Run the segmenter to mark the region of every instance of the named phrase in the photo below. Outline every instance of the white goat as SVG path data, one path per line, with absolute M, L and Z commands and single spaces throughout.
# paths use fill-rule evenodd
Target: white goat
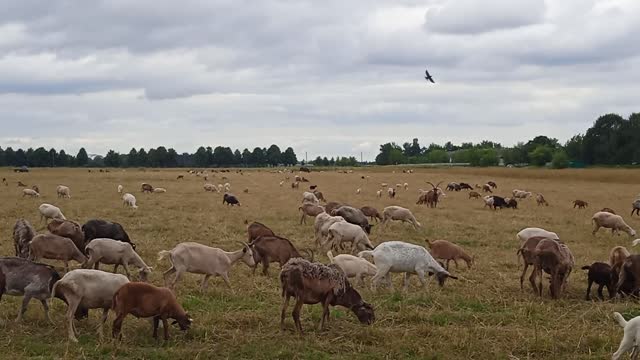
M 389 241 L 380 244 L 373 250 L 362 251 L 357 255 L 360 257 L 367 255 L 372 255 L 378 270 L 372 281 L 372 289 L 375 289 L 378 283 L 384 278 L 386 279 L 388 284 L 391 285 L 390 277 L 388 276 L 390 272 L 396 272 L 405 273 L 404 280 L 404 290 L 408 288 L 410 274 L 416 274 L 420 280 L 423 287 L 426 287 L 426 281 L 425 277 L 429 272 L 434 273 L 441 287 L 447 278 L 457 279 L 457 277 L 453 276 L 438 263 L 424 247 L 400 241 Z
M 356 254 L 358 250 L 373 249 L 373 246 L 364 230 L 359 226 L 344 221 L 342 222 L 336 222 L 329 226 L 327 242 L 331 244 L 331 248 L 337 248 L 345 243 L 352 243 L 352 253 Z
M 32 189 L 25 189 L 27 188 L 23 189 L 23 198 L 24 196 L 35 197 L 40 197 L 40 194 L 36 191 Z
M 640 343 L 640 316 L 637 316 L 627 322 L 620 313 L 614 312 L 613 316 L 616 321 L 624 330 L 624 334 L 618 349 L 612 356 L 612 360 L 618 360 L 622 355 L 630 350 L 632 351 L 631 358 L 636 359 L 640 351 L 638 347 Z
M 138 207 L 136 204 L 136 200 L 135 196 L 129 193 L 125 193 L 122 198 L 123 200 L 123 206 L 128 206 L 134 209 L 137 209 Z
M 248 245 L 243 243 L 243 249 L 232 252 L 227 252 L 221 249 L 207 246 L 193 242 L 187 242 L 179 244 L 170 251 L 160 251 L 158 254 L 158 262 L 168 256 L 172 267 L 163 273 L 163 277 L 166 285 L 168 276 L 174 273 L 176 274 L 169 288 L 173 288 L 182 275 L 186 272 L 200 274 L 205 274 L 201 284 L 201 288 L 204 292 L 207 286 L 208 279 L 213 275 L 221 276 L 228 287 L 231 288 L 228 273 L 234 263 L 241 260 L 249 267 L 254 267 L 255 263 L 252 251 Z
M 53 285 L 52 292 L 52 297 L 58 296 L 66 300 L 68 307 L 66 315 L 68 323 L 68 335 L 70 340 L 77 343 L 78 341 L 75 335 L 77 332 L 73 323 L 75 313 L 79 306 L 85 309 L 103 309 L 102 319 L 98 329 L 101 339 L 103 336 L 103 326 L 107 319 L 108 312 L 112 305 L 112 300 L 115 293 L 121 286 L 129 282 L 126 276 L 119 274 L 113 274 L 97 270 L 87 269 L 76 269 L 67 273 L 58 281 Z
M 385 226 L 389 220 L 396 220 L 411 223 L 416 229 L 422 226 L 416 219 L 410 210 L 399 206 L 389 206 L 384 208 L 383 213 L 383 218 L 382 225 Z
M 636 231 L 626 224 L 621 216 L 602 211 L 594 214 L 592 220 L 594 227 L 592 234 L 595 235 L 598 230 L 602 227 L 611 229 L 613 234 L 619 233 L 619 231 L 623 231 L 627 233 L 630 237 L 636 236 Z
M 59 208 L 53 205 L 45 203 L 44 203 L 39 206 L 39 211 L 41 215 L 41 220 L 56 219 L 66 220 L 65 216 L 64 216 Z
M 71 198 L 70 192 L 70 188 L 66 186 L 62 185 L 58 185 L 56 189 L 57 194 L 58 198 Z
M 305 191 L 303 194 L 303 198 L 302 203 L 306 203 L 310 204 L 319 205 L 320 203 L 319 199 L 318 199 L 314 193 L 308 192 Z
M 364 285 L 364 280 L 365 276 L 371 276 L 375 275 L 377 271 L 377 266 L 362 258 L 348 254 L 340 254 L 334 257 L 331 251 L 327 251 L 327 255 L 331 263 L 339 266 L 345 273 L 348 278 L 356 278 L 360 284 Z
M 529 239 L 533 237 L 542 237 L 547 238 L 553 240 L 560 240 L 559 236 L 555 232 L 551 232 L 541 228 L 533 227 L 524 228 L 524 229 L 517 233 L 517 239 L 522 243 L 526 242 Z
M 324 212 L 317 215 L 314 222 L 315 240 L 317 247 L 322 247 L 326 245 L 329 231 L 329 227 L 333 224 L 337 222 L 345 221 L 342 216 L 332 216 L 325 212 Z
M 136 266 L 139 270 L 139 275 L 141 280 L 147 282 L 148 276 L 151 272 L 152 268 L 146 265 L 142 258 L 135 252 L 130 243 L 104 238 L 98 238 L 90 241 L 85 248 L 85 252 L 88 257 L 86 268 L 90 268 L 94 265 L 94 269 L 99 269 L 99 263 L 115 265 L 113 272 L 116 273 L 118 266 L 122 265 L 128 278 L 132 278 L 131 277 L 128 267 L 129 264 Z
M 153 193 L 165 193 L 168 191 L 164 188 L 158 187 L 153 189 Z

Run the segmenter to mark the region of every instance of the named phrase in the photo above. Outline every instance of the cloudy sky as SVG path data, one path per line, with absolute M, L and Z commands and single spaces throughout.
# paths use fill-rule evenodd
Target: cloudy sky
M 543 134 L 564 140 L 590 126 L 598 115 L 614 111 L 624 116 L 639 111 L 640 75 L 640 1 L 634 0 L 405 0 L 401 1 L 327 0 L 201 0 L 164 1 L 146 0 L 65 1 L 0 0 L 0 147 L 60 147 L 74 153 L 83 145 L 91 153 L 104 153 L 110 149 L 127 152 L 131 148 L 165 146 L 192 153 L 199 145 L 251 148 L 275 143 L 284 148 L 292 145 L 299 155 L 354 155 L 372 159 L 383 141 L 405 142 L 417 136 L 422 144 L 490 140 L 509 145 Z M 438 84 L 427 84 L 422 76 L 426 66 Z

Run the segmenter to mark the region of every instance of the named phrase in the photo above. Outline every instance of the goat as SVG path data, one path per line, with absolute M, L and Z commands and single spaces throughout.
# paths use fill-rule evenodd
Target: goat
M 111 239 L 103 238 L 98 238 L 91 241 L 86 247 L 86 253 L 88 257 L 85 267 L 90 268 L 94 265 L 94 269 L 98 269 L 101 262 L 105 264 L 115 264 L 113 272 L 116 273 L 119 266 L 122 265 L 128 278 L 132 278 L 127 265 L 131 264 L 135 266 L 139 269 L 139 275 L 141 280 L 146 282 L 152 268 L 148 266 L 134 250 L 131 244 Z
M 298 208 L 302 213 L 302 215 L 300 220 L 300 224 L 306 224 L 306 216 L 316 217 L 318 215 L 324 212 L 325 212 L 325 208 L 321 206 L 315 204 L 309 203 L 304 203 Z
M 360 284 L 364 285 L 364 277 L 368 275 L 371 276 L 375 275 L 377 268 L 375 265 L 364 259 L 359 257 L 347 254 L 340 254 L 334 257 L 331 251 L 326 252 L 331 264 L 337 264 L 344 272 L 348 278 L 355 278 L 359 280 Z
M 534 270 L 530 277 L 530 282 L 534 292 L 542 296 L 542 272 L 550 273 L 550 294 L 553 299 L 557 299 L 560 295 L 560 291 L 563 290 L 574 265 L 574 258 L 567 246 L 554 240 L 546 239 L 542 239 L 537 245 L 534 251 Z M 538 285 L 534 282 L 538 276 L 540 281 Z
M 118 223 L 100 219 L 91 219 L 81 226 L 84 233 L 85 244 L 90 243 L 92 239 L 101 238 L 107 238 L 131 244 L 131 245 L 135 251 L 136 245 L 131 240 L 128 234 L 124 229 L 122 225 Z
M 615 295 L 615 290 L 618 279 L 618 275 L 609 264 L 598 262 L 594 262 L 593 264 L 584 266 L 581 268 L 584 270 L 588 270 L 588 285 L 585 298 L 588 302 L 590 299 L 591 288 L 594 281 L 598 286 L 597 292 L 599 299 L 604 300 L 603 289 L 606 286 L 609 293 L 609 298 L 613 299 Z
M 431 241 L 428 239 L 426 239 L 431 255 L 436 259 L 446 260 L 445 268 L 448 272 L 449 262 L 453 260 L 457 270 L 458 266 L 457 259 L 462 259 L 466 264 L 469 269 L 473 263 L 473 258 L 464 251 L 460 246 L 445 240 L 439 240 Z
M 263 269 L 263 275 L 268 275 L 268 270 L 270 262 L 278 262 L 282 267 L 289 259 L 303 257 L 300 253 L 291 242 L 291 241 L 285 238 L 277 236 L 262 236 L 252 241 L 249 245 L 253 253 L 254 264 L 253 269 L 254 275 L 258 264 L 262 263 Z M 306 250 L 309 254 L 309 260 L 313 262 L 313 252 L 310 250 Z
M 65 273 L 69 271 L 69 260 L 74 260 L 81 264 L 85 263 L 87 259 L 84 255 L 69 238 L 67 238 L 52 234 L 42 234 L 34 236 L 29 246 L 30 256 L 30 260 L 35 261 L 41 258 L 60 260 L 64 262 Z
M 374 219 L 379 222 L 383 219 L 379 212 L 376 208 L 369 206 L 364 206 L 360 208 L 360 209 L 364 215 L 368 217 L 373 221 Z
M 257 222 L 253 222 L 248 225 L 247 229 L 248 235 L 248 243 L 262 236 L 275 236 L 275 233 L 269 228 L 265 225 L 261 223 Z
M 588 203 L 582 200 L 574 200 L 573 205 L 574 208 L 578 207 L 580 209 L 588 207 Z
M 15 256 L 26 259 L 29 257 L 29 249 L 30 243 L 33 238 L 36 234 L 35 230 L 27 220 L 23 219 L 18 219 L 14 225 L 13 234 L 15 252 Z

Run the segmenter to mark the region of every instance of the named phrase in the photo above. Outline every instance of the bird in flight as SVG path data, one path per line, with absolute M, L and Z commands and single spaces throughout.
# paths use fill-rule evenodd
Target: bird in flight
M 428 70 L 425 70 L 425 79 L 431 82 L 431 83 L 435 83 L 435 82 L 432 77 L 429 73 Z

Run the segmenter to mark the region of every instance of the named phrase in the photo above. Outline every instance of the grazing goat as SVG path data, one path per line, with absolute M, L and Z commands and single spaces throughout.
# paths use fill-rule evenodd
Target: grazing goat
M 345 220 L 340 216 L 332 216 L 325 212 L 317 215 L 314 222 L 314 228 L 315 240 L 316 248 L 325 246 L 326 245 L 330 227 L 333 223 L 338 222 L 344 222 Z
M 248 243 L 262 236 L 275 236 L 275 233 L 269 228 L 265 225 L 261 223 L 257 222 L 253 222 L 247 226 L 248 238 Z
M 372 229 L 373 225 L 369 224 L 368 220 L 364 213 L 359 209 L 350 206 L 344 205 L 330 212 L 331 216 L 340 216 L 344 218 L 344 220 L 352 224 L 357 225 L 363 228 L 367 234 L 370 234 Z
M 530 278 L 530 282 L 534 292 L 542 296 L 542 291 L 543 271 L 550 274 L 550 294 L 553 299 L 557 299 L 560 295 L 561 290 L 565 288 L 568 278 L 572 270 L 574 263 L 574 258 L 567 246 L 554 240 L 546 239 L 542 239 L 537 245 L 534 251 L 534 270 Z M 539 277 L 539 285 L 534 281 Z
M 445 268 L 448 272 L 449 262 L 453 260 L 457 270 L 458 266 L 457 260 L 462 259 L 466 264 L 469 269 L 473 263 L 474 259 L 463 250 L 460 246 L 445 240 L 439 240 L 431 241 L 428 239 L 426 239 L 431 254 L 435 259 L 446 260 Z
M 291 242 L 291 241 L 285 238 L 277 236 L 263 236 L 256 239 L 249 244 L 249 245 L 252 250 L 254 263 L 253 270 L 254 275 L 258 264 L 262 263 L 263 269 L 263 275 L 268 275 L 268 270 L 270 262 L 278 262 L 282 267 L 289 259 L 303 257 L 300 253 Z M 305 250 L 309 256 L 309 260 L 313 262 L 313 252 L 310 250 Z
M 158 262 L 168 256 L 172 266 L 162 274 L 166 285 L 168 276 L 175 273 L 175 276 L 169 287 L 174 288 L 176 283 L 185 272 L 200 274 L 204 275 L 201 285 L 201 290 L 205 291 L 207 287 L 209 278 L 213 275 L 222 277 L 226 285 L 231 288 L 228 274 L 233 264 L 240 260 L 250 267 L 255 267 L 254 255 L 252 249 L 248 244 L 242 243 L 243 247 L 239 250 L 231 252 L 227 252 L 221 249 L 207 246 L 193 242 L 187 242 L 179 244 L 170 251 L 160 251 L 158 254 Z
M 157 339 L 157 331 L 160 319 L 163 322 L 164 340 L 168 341 L 168 324 L 167 319 L 171 318 L 175 319 L 174 324 L 177 323 L 181 330 L 185 331 L 189 329 L 192 323 L 192 320 L 179 303 L 172 291 L 166 288 L 161 288 L 145 283 L 130 282 L 124 285 L 117 290 L 113 297 L 112 306 L 116 314 L 116 318 L 113 323 L 112 336 L 115 338 L 121 338 L 121 329 L 124 318 L 129 314 L 139 318 L 144 318 L 153 317 L 153 337 Z
M 0 257 L 0 280 L 4 280 L 3 286 L 0 286 L 0 299 L 5 294 L 15 296 L 24 295 L 21 308 L 16 321 L 20 321 L 27 309 L 29 303 L 32 298 L 40 300 L 44 309 L 46 321 L 51 322 L 47 300 L 51 295 L 51 291 L 54 283 L 60 279 L 60 275 L 55 270 L 52 266 L 36 263 L 25 259 L 14 257 Z
M 610 212 L 598 212 L 593 215 L 592 220 L 594 227 L 592 233 L 595 237 L 596 232 L 601 228 L 607 228 L 611 229 L 613 234 L 619 233 L 619 231 L 623 231 L 631 237 L 636 236 L 636 231 L 626 224 L 621 216 L 609 213 Z
M 73 221 L 65 220 L 54 219 L 47 225 L 47 229 L 53 234 L 63 237 L 71 239 L 75 246 L 82 252 L 84 252 L 85 244 L 85 236 L 79 224 Z
M 623 338 L 616 352 L 612 356 L 612 360 L 618 360 L 625 353 L 631 350 L 631 358 L 635 360 L 640 352 L 637 345 L 640 344 L 640 316 L 634 318 L 628 321 L 626 321 L 620 313 L 614 311 L 613 316 L 616 321 L 624 330 Z
M 469 194 L 469 199 L 473 198 L 477 199 L 481 198 L 481 194 L 475 191 L 470 191 Z
M 548 206 L 550 205 L 548 203 L 542 194 L 538 193 L 536 195 L 536 202 L 539 207 L 541 205 Z
M 620 268 L 619 273 L 619 278 L 618 282 L 616 286 L 616 293 L 625 292 L 628 290 L 627 294 L 635 294 L 640 288 L 640 255 L 629 255 L 623 262 Z M 623 289 L 625 284 L 625 283 L 630 284 L 630 289 Z
M 573 205 L 574 208 L 578 207 L 580 209 L 588 207 L 588 203 L 582 200 L 574 200 Z
M 616 285 L 618 281 L 618 275 L 609 264 L 599 262 L 595 262 L 590 265 L 583 266 L 581 270 L 588 270 L 588 285 L 585 298 L 588 302 L 590 299 L 591 288 L 594 281 L 598 286 L 597 292 L 600 300 L 604 300 L 603 289 L 606 286 L 609 293 L 609 298 L 612 299 L 615 297 Z
M 496 189 L 497 188 L 497 184 L 493 181 L 488 181 L 487 184 L 488 185 L 492 188 Z
M 43 220 L 56 219 L 66 220 L 65 216 L 64 216 L 59 208 L 53 205 L 44 203 L 39 206 L 39 210 L 41 217 L 41 221 Z
M 364 259 L 359 257 L 347 254 L 340 254 L 334 257 L 331 251 L 326 252 L 331 264 L 337 264 L 344 272 L 348 278 L 356 278 L 360 284 L 364 285 L 364 280 L 365 276 L 374 276 L 378 268 L 375 265 Z
M 383 218 L 380 214 L 378 210 L 376 208 L 369 206 L 364 206 L 360 208 L 360 209 L 364 215 L 368 217 L 372 220 L 381 221 Z
M 74 260 L 81 264 L 85 264 L 87 259 L 84 255 L 69 238 L 59 236 L 52 234 L 42 234 L 34 236 L 30 244 L 30 260 L 35 261 L 41 258 L 59 260 L 63 260 L 65 272 L 69 271 L 68 260 Z
M 319 205 L 320 201 L 319 200 L 315 195 L 314 193 L 308 192 L 304 192 L 303 195 L 302 203 L 304 204 L 308 204 Z
M 632 204 L 632 208 L 631 215 L 632 217 L 635 212 L 636 215 L 640 215 L 640 199 L 636 199 Z
M 127 206 L 133 208 L 133 209 L 137 209 L 138 207 L 136 204 L 137 200 L 136 200 L 135 196 L 129 193 L 125 193 L 122 198 L 123 202 L 123 206 Z
M 58 198 L 71 198 L 70 192 L 70 188 L 66 186 L 62 185 L 58 185 L 56 189 L 57 194 Z
M 40 197 L 40 195 L 36 190 L 30 189 L 23 189 L 23 197 L 28 196 L 33 198 L 34 197 Z
M 325 212 L 325 208 L 316 204 L 310 203 L 304 203 L 298 208 L 302 213 L 302 215 L 300 220 L 300 224 L 306 224 L 306 216 L 316 217 L 318 215 L 324 212 Z
M 318 190 L 314 190 L 313 193 L 319 201 L 325 202 L 326 204 L 326 199 L 324 197 L 322 192 Z
M 146 282 L 152 269 L 142 259 L 134 250 L 131 244 L 107 238 L 98 238 L 92 240 L 86 247 L 85 251 L 88 257 L 85 267 L 88 268 L 94 267 L 97 271 L 100 263 L 115 265 L 113 272 L 116 273 L 119 266 L 122 265 L 128 278 L 132 278 L 127 265 L 131 264 L 135 266 L 139 269 L 140 280 Z
M 383 209 L 383 217 L 382 226 L 385 227 L 390 220 L 406 222 L 412 224 L 416 231 L 421 225 L 416 219 L 410 210 L 399 206 L 388 206 Z
M 101 339 L 103 336 L 103 326 L 107 319 L 108 312 L 112 307 L 113 296 L 120 287 L 129 282 L 126 276 L 119 274 L 113 274 L 97 270 L 87 269 L 76 269 L 65 274 L 62 279 L 55 283 L 51 292 L 52 297 L 57 297 L 65 300 L 68 306 L 66 315 L 68 323 L 68 336 L 70 341 L 78 342 L 75 335 L 77 331 L 73 323 L 74 315 L 78 310 L 85 311 L 89 309 L 103 309 L 102 317 L 98 331 Z
M 141 192 L 145 193 L 149 193 L 153 192 L 153 186 L 147 183 L 142 183 L 141 186 Z
M 331 248 L 337 249 L 338 247 L 343 248 L 345 243 L 351 243 L 352 247 L 352 252 L 355 254 L 357 250 L 373 249 L 373 246 L 364 230 L 357 225 L 349 223 L 345 221 L 334 222 L 329 228 L 328 231 L 327 243 L 331 244 Z
M 485 184 L 483 185 L 482 186 L 482 190 L 485 192 L 492 193 L 493 191 L 492 192 L 492 188 L 489 184 Z
M 473 188 L 470 184 L 462 182 L 460 182 L 459 185 L 462 190 L 464 189 L 473 190 Z
M 35 230 L 27 220 L 23 219 L 18 219 L 14 225 L 13 234 L 15 252 L 15 256 L 26 259 L 29 257 L 29 249 L 30 243 L 33 238 L 36 234 Z
M 524 289 L 524 280 L 529 266 L 535 266 L 535 251 L 536 247 L 541 240 L 548 238 L 543 236 L 531 236 L 522 240 L 521 246 L 516 253 L 519 262 L 521 256 L 524 263 L 524 268 L 520 277 L 520 281 L 521 289 Z
M 222 204 L 226 204 L 225 203 L 229 206 L 237 205 L 239 206 L 241 205 L 238 199 L 234 195 L 229 193 L 225 193 L 223 196 L 223 199 Z
M 353 288 L 342 270 L 335 264 L 327 265 L 312 263 L 303 259 L 295 258 L 290 260 L 283 266 L 280 274 L 283 302 L 281 313 L 281 329 L 284 330 L 284 322 L 290 298 L 294 297 L 296 301 L 292 315 L 297 330 L 302 334 L 303 332 L 300 320 L 300 313 L 303 305 L 321 303 L 323 307 L 323 312 L 320 324 L 321 331 L 330 315 L 329 306 L 339 305 L 350 309 L 358 318 L 360 322 L 367 325 L 373 323 L 375 319 L 374 310 L 371 305 L 363 301 L 359 293 Z
M 88 244 L 92 240 L 98 238 L 107 238 L 131 244 L 134 250 L 136 249 L 136 245 L 131 240 L 129 236 L 122 226 L 121 224 L 100 219 L 93 219 L 88 221 L 82 226 L 82 230 L 84 233 L 85 244 Z
M 404 273 L 404 290 L 408 289 L 410 275 L 416 273 L 423 287 L 426 287 L 426 281 L 425 276 L 429 273 L 434 273 L 439 285 L 444 286 L 446 278 L 457 279 L 457 277 L 453 276 L 438 263 L 424 247 L 400 241 L 388 241 L 380 244 L 373 250 L 362 251 L 357 256 L 362 257 L 369 255 L 373 256 L 378 271 L 372 280 L 372 288 L 375 289 L 380 281 L 384 278 L 391 280 L 388 276 L 389 272 L 399 272 Z

